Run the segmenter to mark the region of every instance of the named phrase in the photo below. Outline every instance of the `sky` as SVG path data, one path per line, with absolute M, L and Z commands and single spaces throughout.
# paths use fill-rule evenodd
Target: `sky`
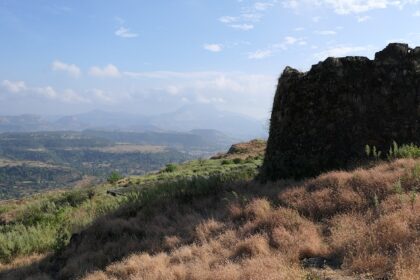
M 269 118 L 277 80 L 286 65 L 304 71 L 329 56 L 363 55 L 373 58 L 375 52 L 381 50 L 390 42 L 404 42 L 413 47 L 420 44 L 420 0 L 208 0 L 74 0 L 70 1 L 50 0 L 0 0 L 0 115 L 34 114 L 61 115 L 81 113 L 96 109 L 107 111 L 149 115 L 173 111 L 185 105 L 206 104 L 261 119 Z

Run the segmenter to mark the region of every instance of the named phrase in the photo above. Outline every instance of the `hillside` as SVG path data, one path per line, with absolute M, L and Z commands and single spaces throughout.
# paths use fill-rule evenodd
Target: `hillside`
M 180 165 L 169 165 L 161 172 L 141 177 L 123 179 L 115 185 L 105 185 L 91 189 L 88 195 L 67 193 L 53 194 L 47 197 L 3 205 L 3 225 L 0 232 L 1 279 L 77 279 L 198 279 L 415 279 L 420 272 L 420 221 L 419 217 L 420 161 L 418 153 L 405 153 L 401 147 L 387 162 L 377 161 L 352 171 L 334 171 L 303 181 L 281 180 L 274 183 L 261 184 L 251 180 L 261 163 L 261 157 L 250 156 L 246 159 L 215 159 L 195 161 Z M 57 221 L 55 234 L 50 227 L 51 246 L 42 234 L 47 231 L 46 221 Z M 137 189 L 115 197 L 105 194 L 108 189 L 125 189 L 129 187 Z M 53 202 L 46 213 L 33 212 L 34 206 Z M 71 228 L 65 222 L 67 217 L 71 217 Z M 18 231 L 21 237 L 15 241 Z M 42 243 L 35 239 L 42 238 Z
M 159 170 L 168 163 L 177 163 L 196 158 L 212 155 L 216 152 L 226 150 L 235 140 L 218 131 L 197 129 L 189 132 L 132 132 L 88 130 L 80 132 L 42 132 L 20 133 L 0 133 L 0 199 L 7 199 L 21 197 L 47 190 L 78 185 L 96 184 L 102 181 L 111 173 L 115 171 L 125 176 L 130 175 L 142 175 L 148 172 Z

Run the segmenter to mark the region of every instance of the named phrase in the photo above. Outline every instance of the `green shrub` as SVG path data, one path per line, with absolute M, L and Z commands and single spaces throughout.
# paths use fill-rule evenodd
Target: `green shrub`
M 249 157 L 243 162 L 248 163 L 254 163 L 254 161 L 255 159 L 251 157 Z
M 171 164 L 167 164 L 164 170 L 166 172 L 171 173 L 177 170 L 178 166 L 176 164 L 170 163 Z
M 108 183 L 113 184 L 114 184 L 118 181 L 122 179 L 124 177 L 121 174 L 115 171 L 113 171 L 108 177 L 107 179 Z
M 52 245 L 52 249 L 54 249 L 54 251 L 59 252 L 67 245 L 71 237 L 71 233 L 68 228 L 64 225 L 63 225 L 56 231 L 54 243 L 53 241 Z
M 389 149 L 387 156 L 388 160 L 391 160 L 401 158 L 411 158 L 415 159 L 420 158 L 420 147 L 412 143 L 410 144 L 405 144 L 401 146 L 400 146 L 394 141 L 392 145 Z M 378 150 L 377 150 L 376 146 L 371 147 L 367 144 L 365 147 L 365 153 L 368 158 L 372 157 L 377 160 L 381 159 L 382 153 L 382 152 Z
M 30 226 L 29 227 L 19 224 L 10 229 L 6 228 L 2 228 L 0 234 L 0 260 L 5 261 L 11 261 L 15 256 L 27 255 L 35 253 L 40 253 L 51 250 L 55 243 L 57 230 L 55 227 L 48 224 L 44 225 Z
M 244 163 L 242 162 L 244 161 L 240 158 L 236 158 L 232 161 L 236 164 Z
M 86 191 L 77 190 L 73 191 L 70 191 L 65 193 L 62 197 L 57 200 L 56 204 L 60 205 L 61 206 L 66 206 L 68 205 L 72 207 L 76 207 L 80 205 L 89 199 L 89 193 Z
M 244 165 L 234 170 L 228 170 L 225 172 L 217 172 L 211 173 L 207 176 L 201 175 L 202 176 L 182 177 L 172 181 L 170 180 L 156 183 L 154 186 L 142 189 L 126 196 L 127 201 L 124 204 L 125 211 L 129 213 L 134 212 L 140 207 L 144 208 L 154 202 L 167 199 L 173 199 L 192 200 L 195 196 L 207 195 L 211 193 L 219 192 L 220 190 L 225 184 L 238 181 L 251 179 L 255 177 L 257 173 L 255 166 L 248 166 Z
M 382 152 L 378 150 L 377 150 L 376 146 L 371 147 L 368 145 L 366 145 L 365 147 L 365 151 L 367 158 L 372 157 L 376 160 L 379 160 L 381 158 Z
M 113 197 L 105 195 L 99 198 L 92 196 L 90 190 L 73 190 L 62 193 L 36 198 L 31 202 L 23 206 L 18 210 L 14 219 L 6 224 L 0 225 L 0 262 L 8 262 L 19 256 L 55 251 L 59 251 L 68 244 L 70 238 L 72 233 L 81 231 L 84 227 L 97 217 L 104 214 L 109 213 L 119 207 L 123 199 Z
M 390 159 L 405 158 L 411 158 L 415 159 L 420 158 L 420 147 L 412 143 L 411 144 L 407 144 L 400 146 L 394 141 L 388 153 L 388 158 Z
M 15 218 L 16 223 L 22 224 L 26 226 L 32 226 L 36 225 L 40 223 L 52 223 L 55 219 L 55 214 L 54 214 L 57 210 L 57 206 L 54 201 L 50 200 L 43 200 L 32 204 L 18 212 L 16 219 Z
M 222 160 L 221 164 L 223 165 L 227 165 L 235 163 L 232 161 L 234 160 L 225 159 L 223 160 Z

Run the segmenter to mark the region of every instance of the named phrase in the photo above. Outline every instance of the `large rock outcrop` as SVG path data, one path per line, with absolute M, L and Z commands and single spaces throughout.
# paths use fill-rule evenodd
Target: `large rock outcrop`
M 279 80 L 272 111 L 269 136 L 264 164 L 262 170 L 262 177 L 268 180 L 293 177 L 298 178 L 312 176 L 327 170 L 347 167 L 366 156 L 364 150 L 365 145 L 375 146 L 385 154 L 394 140 L 399 144 L 410 143 L 420 144 L 420 47 L 412 49 L 405 44 L 388 44 L 385 49 L 376 53 L 374 61 L 364 57 L 329 58 L 311 67 L 310 71 L 303 73 L 289 67 L 285 69 Z

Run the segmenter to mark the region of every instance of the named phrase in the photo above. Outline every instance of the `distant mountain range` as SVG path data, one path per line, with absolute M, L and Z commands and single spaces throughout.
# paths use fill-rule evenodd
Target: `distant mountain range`
M 109 112 L 97 110 L 75 115 L 51 117 L 36 115 L 0 116 L 0 133 L 5 132 L 26 132 L 49 131 L 77 131 L 90 130 L 115 131 L 138 132 L 187 132 L 198 129 L 201 133 L 204 131 L 215 133 L 214 130 L 238 139 L 265 138 L 267 134 L 263 121 L 247 116 L 240 114 L 221 110 L 209 105 L 190 105 L 181 108 L 170 113 L 150 116 L 137 115 L 133 114 Z

